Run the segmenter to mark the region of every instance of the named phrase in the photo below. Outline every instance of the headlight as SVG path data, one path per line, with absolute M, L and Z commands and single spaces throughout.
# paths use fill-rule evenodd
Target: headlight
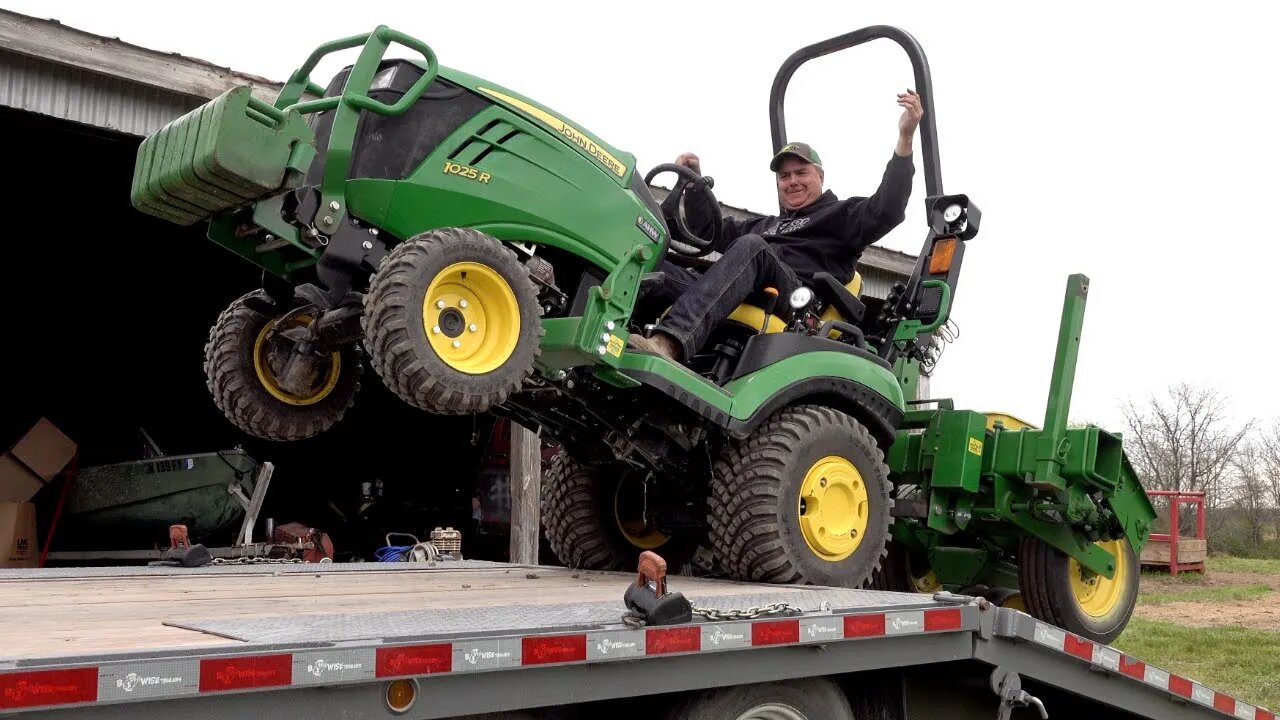
M 953 223 L 960 217 L 962 210 L 961 206 L 958 204 L 952 204 L 945 208 L 943 218 L 947 223 Z
M 796 289 L 790 296 L 789 300 L 790 306 L 794 309 L 800 309 L 808 306 L 814 300 L 814 293 L 810 288 L 802 286 Z

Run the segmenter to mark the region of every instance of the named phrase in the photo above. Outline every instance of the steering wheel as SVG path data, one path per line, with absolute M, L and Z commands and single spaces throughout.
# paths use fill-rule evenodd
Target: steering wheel
M 665 172 L 673 172 L 679 176 L 679 180 L 660 206 L 666 223 L 671 232 L 671 241 L 669 249 L 681 256 L 691 258 L 700 258 L 712 252 L 721 226 L 722 216 L 718 202 L 710 191 L 714 184 L 713 178 L 699 175 L 689 168 L 680 164 L 666 163 L 654 167 L 645 177 L 646 184 L 651 184 L 654 177 Z M 696 235 L 688 228 L 683 211 L 683 198 L 688 189 L 695 186 L 701 187 L 707 195 L 710 202 L 713 223 L 711 238 L 704 238 Z

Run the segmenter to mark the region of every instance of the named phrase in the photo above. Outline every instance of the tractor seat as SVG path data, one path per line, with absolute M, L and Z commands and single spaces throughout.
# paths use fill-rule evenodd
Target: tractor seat
M 862 283 L 861 275 L 855 270 L 851 280 L 843 285 L 828 273 L 817 273 L 810 285 L 816 295 L 826 303 L 820 317 L 823 321 L 835 319 L 855 324 L 861 320 L 865 311 L 865 306 L 858 298 Z M 767 295 L 756 292 L 731 312 L 727 319 L 758 331 L 763 325 Z M 783 332 L 791 310 L 786 298 L 779 298 L 774 314 L 770 316 L 765 333 Z M 832 330 L 830 334 L 833 338 L 839 335 L 838 331 Z

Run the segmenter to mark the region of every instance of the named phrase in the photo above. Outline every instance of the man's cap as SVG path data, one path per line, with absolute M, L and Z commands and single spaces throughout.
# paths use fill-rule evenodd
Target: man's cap
M 793 155 L 805 161 L 821 167 L 822 163 L 819 155 L 811 146 L 806 143 L 798 142 L 793 143 L 789 143 L 780 149 L 774 156 L 770 164 L 770 170 L 776 172 L 783 158 L 787 155 Z

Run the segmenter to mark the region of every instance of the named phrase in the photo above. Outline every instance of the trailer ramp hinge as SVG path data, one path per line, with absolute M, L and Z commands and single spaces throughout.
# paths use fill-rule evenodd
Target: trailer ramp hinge
M 641 627 L 645 625 L 670 625 L 690 622 L 692 618 L 692 605 L 680 592 L 667 592 L 666 580 L 667 564 L 662 557 L 651 551 L 645 551 L 639 556 L 637 580 L 629 585 L 624 595 L 624 601 L 628 609 L 622 618 L 624 623 L 631 627 Z
M 1017 673 L 998 666 L 991 676 L 991 689 L 1000 697 L 1000 704 L 996 720 L 1011 720 L 1013 707 L 1021 707 L 1034 706 L 1038 711 L 1042 720 L 1048 720 L 1048 714 L 1042 702 L 1037 698 L 1030 695 L 1021 689 L 1021 680 Z

